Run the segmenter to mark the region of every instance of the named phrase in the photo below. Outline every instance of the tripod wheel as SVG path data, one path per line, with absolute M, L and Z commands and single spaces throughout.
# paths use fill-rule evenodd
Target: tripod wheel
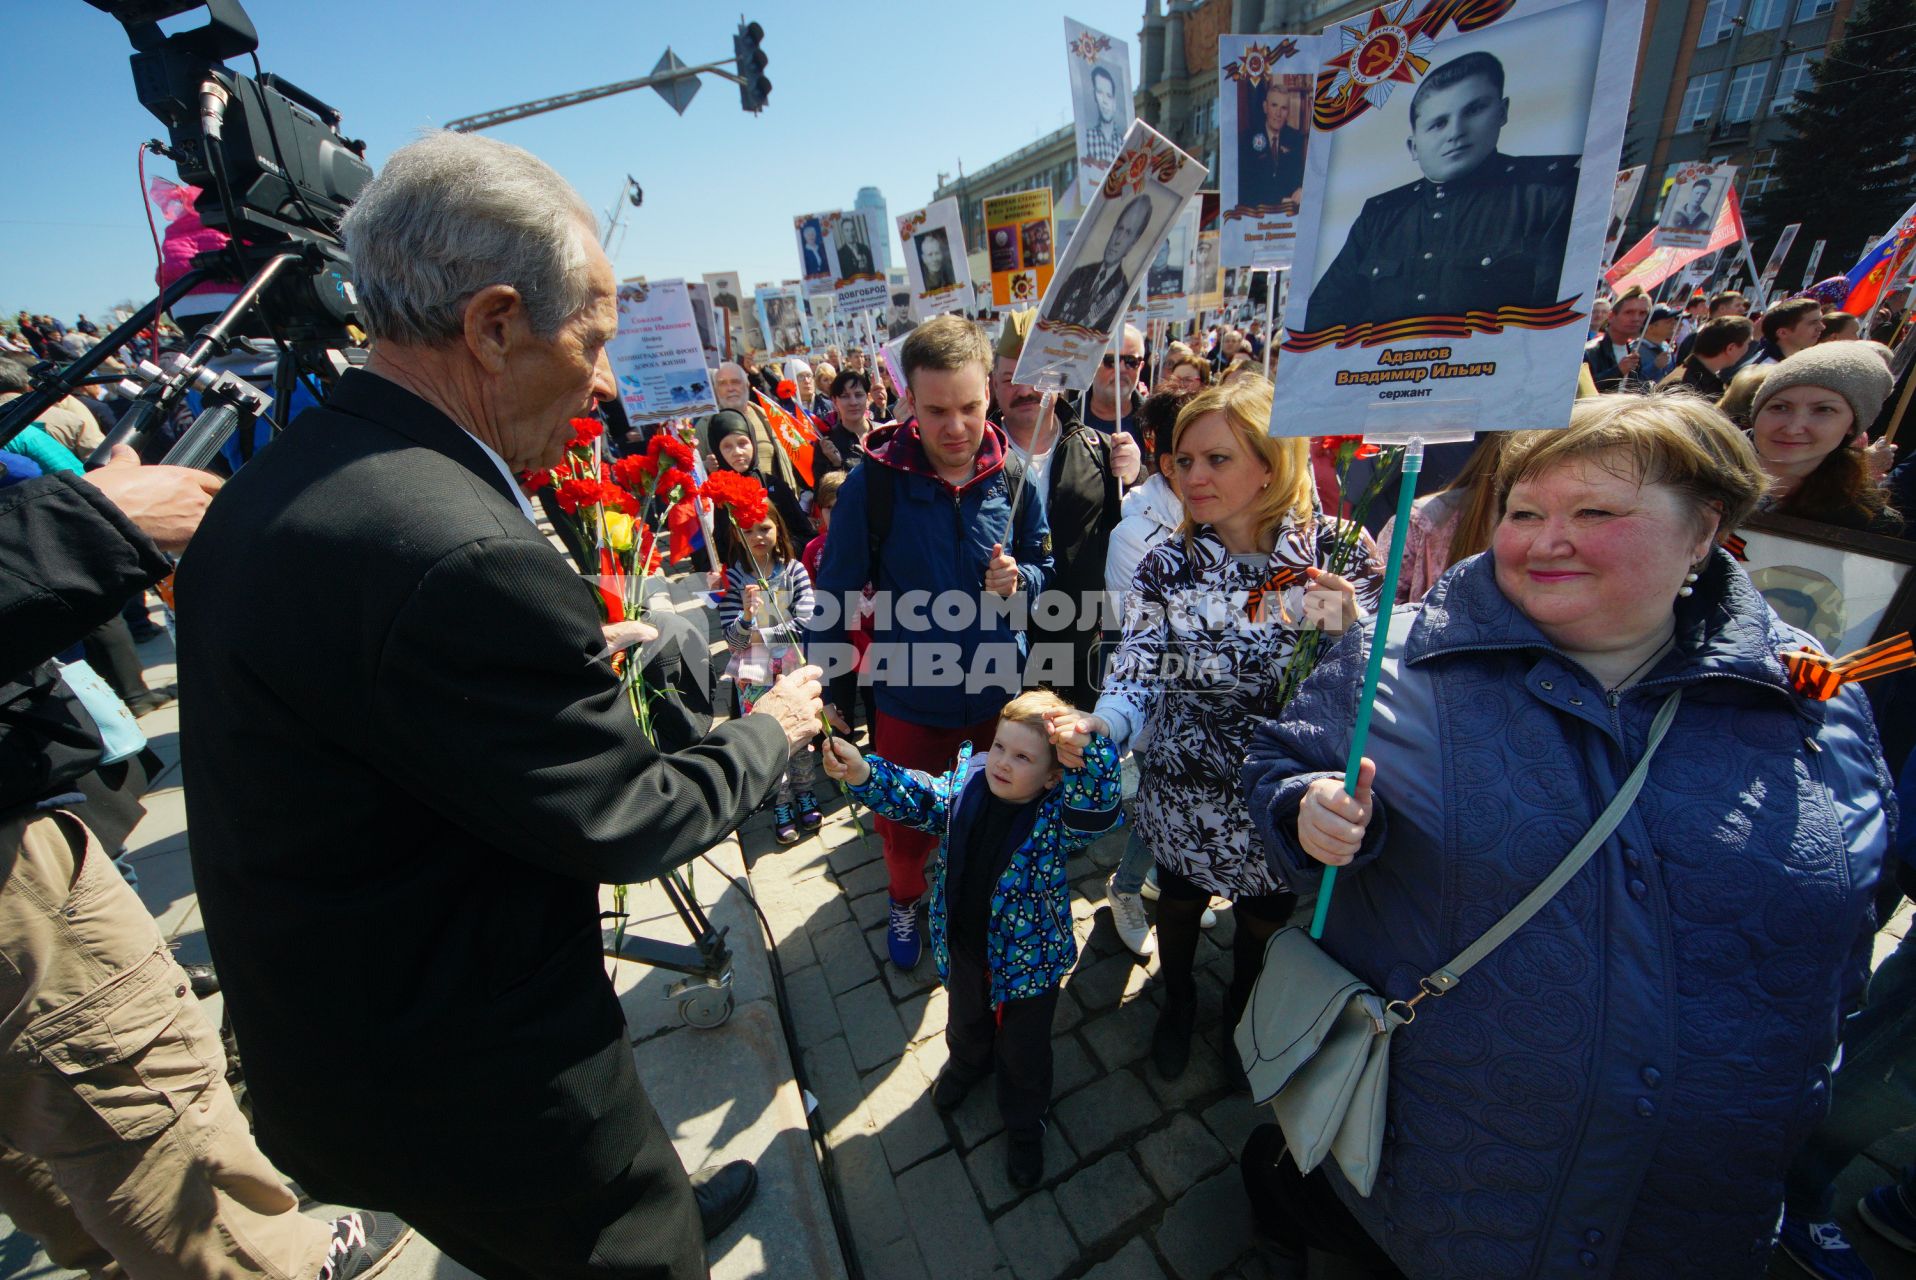
M 681 997 L 679 1004 L 680 1016 L 686 1024 L 699 1029 L 712 1029 L 723 1025 L 732 1015 L 735 1005 L 732 990 L 707 987 L 700 987 Z

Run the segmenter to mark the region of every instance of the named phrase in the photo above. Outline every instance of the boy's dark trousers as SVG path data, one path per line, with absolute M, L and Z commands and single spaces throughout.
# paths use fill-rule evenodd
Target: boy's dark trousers
M 1038 996 L 1008 1001 L 1002 1006 L 1002 1020 L 991 1002 L 989 970 L 982 951 L 970 949 L 953 937 L 949 947 L 947 1043 L 953 1065 L 972 1081 L 995 1071 L 997 1102 L 1008 1133 L 1035 1136 L 1041 1134 L 1051 1095 L 1053 1076 L 1051 1034 L 1058 993 L 1056 987 Z

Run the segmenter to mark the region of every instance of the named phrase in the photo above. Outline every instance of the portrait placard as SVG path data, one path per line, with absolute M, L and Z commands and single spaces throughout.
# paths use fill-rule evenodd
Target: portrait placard
M 802 214 L 793 219 L 804 293 L 809 296 L 833 291 L 835 285 L 835 268 L 828 239 L 828 225 L 839 216 L 835 212 Z
M 897 226 L 913 299 L 912 310 L 918 319 L 971 309 L 973 294 L 961 212 L 956 199 L 948 197 L 927 207 L 898 216 Z
M 1741 541 L 1731 543 L 1751 581 L 1781 619 L 1810 633 L 1830 654 L 1841 655 L 1909 628 L 1910 578 L 1916 552 L 1906 540 L 1844 529 L 1771 513 L 1761 513 L 1748 519 L 1737 531 Z
M 1827 239 L 1819 239 L 1813 243 L 1806 265 L 1802 288 L 1807 291 L 1816 281 L 1816 272 L 1827 244 Z
M 1192 285 L 1194 306 L 1201 312 L 1216 311 L 1224 304 L 1219 259 L 1221 232 L 1215 229 L 1200 231 Z
M 1658 247 L 1702 249 L 1708 244 L 1719 213 L 1729 195 L 1737 166 L 1696 161 L 1681 165 L 1672 176 L 1670 189 L 1664 199 L 1653 242 Z
M 1146 278 L 1146 319 L 1153 321 L 1183 321 L 1191 318 L 1191 293 L 1198 237 L 1199 203 L 1194 200 L 1187 203 L 1158 250 Z
M 1785 226 L 1762 271 L 1759 287 L 1759 292 L 1763 301 L 1767 302 L 1784 263 L 1801 229 L 1801 222 Z
M 809 352 L 812 342 L 809 316 L 804 306 L 800 286 L 794 283 L 776 286 L 760 286 L 755 295 L 757 318 L 767 351 L 774 357 Z
M 639 278 L 622 282 L 617 290 L 618 330 L 606 351 L 627 417 L 634 424 L 715 411 L 706 354 L 685 280 L 649 281 Z
M 1335 26 L 1315 85 L 1303 207 L 1284 311 L 1288 333 L 1276 371 L 1273 434 L 1447 435 L 1484 429 L 1556 428 L 1567 425 L 1611 203 L 1624 114 L 1594 105 L 1628 100 L 1644 0 L 1486 0 L 1463 7 L 1445 0 L 1402 0 Z
M 1631 210 L 1638 196 L 1647 166 L 1638 165 L 1618 171 L 1612 196 L 1610 216 L 1607 226 L 1603 257 L 1603 263 L 1606 268 L 1613 262 Z
M 885 276 L 879 266 L 870 222 L 863 210 L 845 210 L 824 216 L 832 268 L 834 300 L 837 310 L 848 315 L 863 311 L 883 310 L 889 303 L 889 287 Z
M 721 346 L 724 340 L 721 319 L 713 308 L 709 286 L 701 281 L 688 281 L 685 285 L 698 336 L 708 369 L 714 369 L 726 358 Z
M 1064 22 L 1068 73 L 1074 113 L 1080 203 L 1088 206 L 1123 145 L 1134 116 L 1133 89 L 1127 43 L 1066 18 Z
M 717 320 L 721 328 L 720 339 L 727 357 L 731 356 L 734 340 L 742 343 L 752 309 L 749 303 L 749 296 L 743 289 L 737 272 L 704 273 L 702 280 L 708 291 L 711 303 L 716 311 L 728 315 L 730 320 Z
M 1088 388 L 1122 314 L 1139 292 L 1148 266 L 1207 175 L 1207 169 L 1144 122 L 1135 120 L 1117 157 L 1064 251 L 1017 366 L 1015 380 L 1029 386 L 1044 386 L 1043 372 L 1057 373 L 1067 388 Z
M 1023 308 L 1035 304 L 1049 286 L 1053 272 L 1053 219 L 1052 194 L 1048 187 L 984 198 L 983 211 L 994 306 Z
M 1289 267 L 1293 259 L 1309 140 L 1312 91 L 1323 44 L 1319 37 L 1298 35 L 1220 36 L 1217 114 L 1222 209 L 1222 260 L 1226 266 L 1273 268 Z

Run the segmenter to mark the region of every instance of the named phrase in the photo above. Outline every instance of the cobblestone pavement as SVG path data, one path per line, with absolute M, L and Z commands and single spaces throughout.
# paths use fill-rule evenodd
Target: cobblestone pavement
M 875 833 L 860 839 L 846 800 L 828 803 L 824 829 L 790 847 L 777 846 L 764 814 L 740 832 L 755 894 L 768 919 L 784 974 L 787 1006 L 832 1162 L 826 1176 L 837 1188 L 860 1267 L 868 1280 L 1015 1276 L 1019 1280 L 1191 1280 L 1282 1275 L 1255 1244 L 1235 1159 L 1251 1129 L 1269 1114 L 1227 1087 L 1222 1071 L 1221 1011 L 1233 921 L 1223 904 L 1198 954 L 1200 1015 L 1189 1068 L 1177 1082 L 1164 1081 L 1147 1060 L 1159 995 L 1155 962 L 1138 962 L 1119 942 L 1104 904 L 1104 881 L 1123 851 L 1121 831 L 1073 860 L 1072 913 L 1081 956 L 1060 997 L 1054 1028 L 1055 1086 L 1043 1181 L 1021 1194 L 1005 1178 L 1004 1138 L 990 1087 L 979 1087 L 950 1115 L 932 1107 L 929 1085 L 945 1061 L 945 1000 L 929 953 L 912 973 L 900 973 L 885 959 L 886 878 Z M 1844 1226 L 1882 1280 L 1916 1277 L 1914 1260 L 1877 1239 L 1852 1213 L 1856 1197 L 1916 1158 L 1916 1129 L 1882 1141 L 1838 1182 Z M 1343 1280 L 1359 1273 L 1314 1255 L 1312 1280 Z M 1911 922 L 1908 907 L 1878 940 L 1879 961 Z M 1780 1255 L 1770 1273 L 1775 1280 L 1804 1274 Z

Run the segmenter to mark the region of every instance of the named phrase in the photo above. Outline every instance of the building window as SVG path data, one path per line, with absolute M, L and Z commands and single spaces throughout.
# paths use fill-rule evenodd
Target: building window
M 1730 29 L 1730 19 L 1736 15 L 1732 7 L 1727 15 L 1725 10 L 1740 0 L 1707 0 L 1699 32 L 1698 47 L 1706 47 L 1725 37 Z
M 1741 197 L 1747 201 L 1763 195 L 1773 184 L 1773 166 L 1775 158 L 1775 149 L 1771 148 L 1756 153 L 1751 162 L 1740 174 Z
M 1782 63 L 1771 107 L 1771 111 L 1780 111 L 1792 105 L 1795 94 L 1812 86 L 1812 69 L 1819 59 L 1820 49 L 1792 53 Z
M 1721 100 L 1724 74 L 1718 70 L 1690 77 L 1679 111 L 1678 132 L 1704 127 L 1714 114 Z
M 1790 0 L 1748 0 L 1745 31 L 1766 31 L 1782 26 L 1789 9 Z
M 1798 0 L 1794 21 L 1801 22 L 1832 12 L 1834 6 L 1834 0 Z
M 1768 67 L 1767 61 L 1742 65 L 1735 69 L 1725 101 L 1725 120 L 1734 123 L 1746 123 L 1754 117 L 1762 91 Z

